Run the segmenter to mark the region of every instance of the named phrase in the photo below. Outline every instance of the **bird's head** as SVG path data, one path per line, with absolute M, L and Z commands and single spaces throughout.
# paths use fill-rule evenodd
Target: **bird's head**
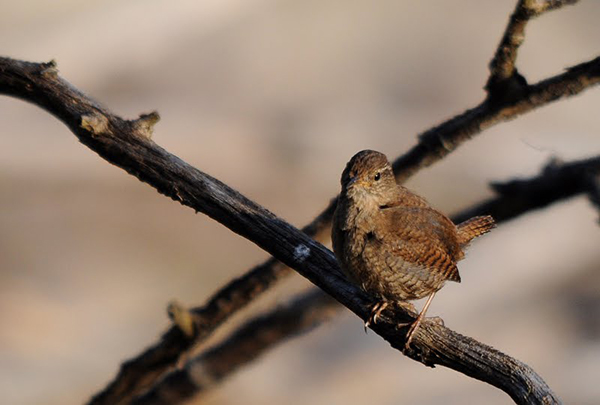
M 397 190 L 397 186 L 391 166 L 385 155 L 379 152 L 371 150 L 364 150 L 354 155 L 348 163 L 342 174 L 341 181 L 343 195 L 357 202 L 361 202 L 381 206 L 386 205 L 388 201 L 396 197 Z

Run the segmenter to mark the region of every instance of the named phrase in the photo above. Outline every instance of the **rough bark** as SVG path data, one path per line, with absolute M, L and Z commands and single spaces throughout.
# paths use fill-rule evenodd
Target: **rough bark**
M 332 253 L 316 241 L 216 179 L 202 172 L 161 148 L 150 140 L 153 125 L 158 119 L 158 114 L 152 113 L 135 120 L 123 120 L 84 95 L 58 76 L 54 63 L 38 64 L 0 58 L 0 93 L 15 96 L 34 103 L 55 115 L 71 129 L 82 143 L 98 153 L 101 157 L 156 188 L 161 193 L 211 217 L 235 232 L 252 241 L 283 263 L 296 270 L 364 320 L 369 316 L 373 300 L 361 290 L 344 279 Z M 527 404 L 559 403 L 558 399 L 539 376 L 528 366 L 494 349 L 433 322 L 426 321 L 413 339 L 412 348 L 406 355 L 429 366 L 442 365 L 491 384 L 505 391 L 518 403 Z M 593 60 L 544 82 L 546 92 L 536 87 L 537 96 L 519 101 L 518 105 L 539 106 L 563 96 L 574 94 L 597 82 L 600 60 Z M 404 348 L 406 328 L 398 328 L 399 324 L 409 322 L 414 318 L 401 307 L 389 307 L 372 329 L 400 351 Z M 503 114 L 494 108 L 493 121 L 515 112 L 516 106 L 512 103 Z M 430 164 L 436 153 L 429 152 L 419 165 Z M 448 152 L 448 143 L 442 142 L 442 148 Z M 107 398 L 95 397 L 100 402 Z

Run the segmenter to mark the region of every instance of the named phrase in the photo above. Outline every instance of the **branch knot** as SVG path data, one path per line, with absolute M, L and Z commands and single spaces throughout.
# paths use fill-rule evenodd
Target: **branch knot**
M 94 135 L 98 135 L 109 132 L 108 127 L 109 122 L 107 117 L 105 115 L 97 113 L 90 114 L 81 116 L 81 122 L 80 127 Z

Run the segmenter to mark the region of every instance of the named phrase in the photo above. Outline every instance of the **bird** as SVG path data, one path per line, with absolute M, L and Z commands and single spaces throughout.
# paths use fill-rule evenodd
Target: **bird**
M 457 262 L 464 257 L 465 249 L 473 239 L 488 232 L 496 226 L 492 216 L 477 216 L 456 225 L 447 216 L 435 209 L 423 198 L 396 182 L 392 167 L 384 154 L 373 150 L 364 150 L 355 154 L 347 164 L 341 176 L 341 189 L 333 219 L 332 230 L 332 243 L 334 252 L 342 271 L 349 280 L 378 299 L 365 323 L 365 329 L 372 323 L 377 323 L 377 318 L 390 302 L 404 303 L 428 297 L 421 311 L 411 324 L 406 336 L 405 349 L 409 349 L 413 336 L 418 329 L 435 295 L 444 285 L 446 281 L 461 282 Z

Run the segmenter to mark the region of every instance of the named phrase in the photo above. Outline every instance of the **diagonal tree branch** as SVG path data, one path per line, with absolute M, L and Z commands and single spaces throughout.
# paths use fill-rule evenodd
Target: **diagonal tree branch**
M 310 332 L 316 325 L 329 319 L 333 309 L 342 309 L 340 305 L 333 305 L 320 290 L 316 289 L 297 298 L 288 307 L 275 309 L 268 314 L 257 317 L 239 328 L 227 339 L 190 360 L 185 367 L 169 373 L 150 390 L 135 400 L 137 404 L 165 405 L 178 403 L 187 399 L 200 396 L 217 387 L 224 379 L 244 365 L 254 360 L 284 340 Z M 479 215 L 492 215 L 498 224 L 511 220 L 526 213 L 592 190 L 587 179 L 596 179 L 600 174 L 600 155 L 593 158 L 564 163 L 552 160 L 537 176 L 525 179 L 516 179 L 501 183 L 492 183 L 497 196 L 467 208 L 452 216 L 453 222 L 458 223 Z M 312 322 L 305 322 L 308 317 Z
M 489 97 L 477 106 L 421 134 L 419 143 L 407 153 L 393 163 L 398 181 L 403 182 L 417 171 L 438 161 L 461 144 L 490 126 L 514 118 L 559 98 L 571 96 L 596 83 L 595 73 L 588 75 L 585 70 L 598 70 L 598 60 L 577 66 L 570 76 L 559 75 L 533 86 L 527 86 L 526 81 L 519 75 L 509 73 L 515 70 L 516 50 L 522 41 L 525 24 L 532 17 L 577 0 L 541 0 L 537 1 L 520 1 L 510 20 L 493 62 L 490 66 L 491 74 L 486 87 Z M 117 376 L 95 399 L 94 403 L 113 403 L 120 399 L 127 399 L 148 385 L 176 363 L 180 355 L 192 346 L 208 337 L 224 321 L 291 272 L 287 266 L 271 258 L 264 263 L 253 268 L 243 276 L 234 280 L 215 293 L 204 306 L 193 309 L 196 335 L 190 339 L 182 336 L 178 328 L 172 328 L 163 335 L 159 342 L 123 364 Z M 303 228 L 304 232 L 320 241 L 325 241 L 329 236 L 331 217 L 335 208 L 335 198 L 327 208 L 310 224 Z M 492 79 L 500 76 L 517 78 L 515 87 L 510 81 Z M 528 9 L 525 20 L 520 22 L 522 8 Z M 49 72 L 54 71 L 51 63 L 46 66 Z M 505 52 L 506 47 L 514 49 Z
M 216 179 L 194 168 L 149 140 L 152 125 L 158 118 L 156 114 L 149 114 L 132 121 L 124 120 L 113 114 L 79 92 L 58 76 L 54 64 L 34 64 L 0 57 L 0 93 L 18 97 L 44 108 L 62 120 L 82 142 L 108 161 L 120 167 L 175 200 L 207 215 L 261 247 L 283 263 L 295 269 L 364 320 L 369 316 L 372 298 L 342 277 L 333 254 L 316 241 Z M 414 337 L 411 351 L 404 354 L 429 366 L 443 365 L 502 389 L 518 403 L 525 404 L 559 403 L 558 399 L 539 376 L 528 366 L 470 338 L 462 336 L 441 325 L 427 320 Z M 404 348 L 406 329 L 397 326 L 413 319 L 402 307 L 391 306 L 382 314 L 381 321 L 371 328 L 400 351 Z M 561 75 L 561 83 L 597 83 L 598 62 L 589 62 L 593 69 L 572 69 Z M 558 98 L 555 93 L 546 94 L 546 102 Z M 587 86 L 574 86 L 579 92 Z M 540 102 L 539 98 L 531 101 Z
M 528 92 L 509 102 L 495 104 L 487 100 L 478 106 L 463 113 L 423 133 L 420 137 L 419 143 L 404 155 L 395 161 L 393 165 L 398 181 L 403 182 L 419 170 L 440 160 L 463 143 L 484 130 L 498 123 L 512 119 L 558 99 L 573 96 L 593 85 L 597 84 L 600 70 L 600 57 L 589 62 L 578 65 L 561 74 L 528 87 Z M 142 353 L 123 364 L 116 378 L 91 403 L 111 403 L 117 398 L 129 398 L 143 388 L 142 381 L 146 383 L 159 376 L 176 362 L 180 355 L 192 345 L 205 339 L 224 321 L 290 272 L 287 266 L 271 258 L 239 278 L 234 280 L 215 293 L 204 306 L 193 309 L 198 332 L 194 339 L 183 339 L 178 329 L 173 328 L 163 335 L 160 341 Z M 329 237 L 331 217 L 335 209 L 336 199 L 333 199 L 326 209 L 310 224 L 301 230 L 320 241 L 324 241 Z
M 597 82 L 599 61 L 596 59 L 570 69 L 565 73 L 525 88 L 512 98 L 501 95 L 510 93 L 507 88 L 488 89 L 488 98 L 478 106 L 423 133 L 418 144 L 394 163 L 398 181 L 404 181 L 421 168 L 428 166 L 441 159 L 461 144 L 488 127 L 512 118 L 562 97 L 574 95 Z M 120 398 L 129 398 L 135 391 L 152 382 L 176 362 L 180 355 L 192 345 L 204 339 L 233 313 L 243 307 L 281 278 L 290 273 L 290 269 L 271 258 L 215 293 L 205 306 L 194 309 L 197 335 L 192 339 L 185 338 L 177 328 L 173 328 L 163 335 L 159 342 L 123 365 L 116 379 L 96 398 L 100 404 L 103 399 L 111 403 Z M 328 239 L 331 216 L 335 208 L 335 200 L 310 224 L 302 230 L 322 241 Z M 158 116 L 148 115 L 134 121 L 127 121 L 134 131 L 148 135 Z M 56 76 L 54 63 L 38 65 L 39 73 L 48 77 Z M 570 1 L 538 1 L 545 9 L 554 8 Z M 17 96 L 8 84 L 16 78 L 4 77 L 3 91 Z M 91 123 L 84 123 L 92 128 L 93 118 Z
M 442 159 L 462 144 L 489 127 L 515 118 L 556 100 L 572 96 L 598 83 L 600 58 L 573 67 L 562 73 L 530 86 L 518 73 L 510 77 L 519 79 L 511 82 L 491 79 L 499 74 L 500 67 L 491 67 L 491 75 L 486 86 L 487 98 L 478 105 L 420 134 L 418 143 L 405 154 L 392 163 L 398 181 L 403 182 L 420 170 Z M 226 285 L 215 293 L 205 305 L 192 310 L 197 333 L 192 339 L 184 338 L 177 328 L 172 328 L 164 334 L 159 342 L 123 364 L 115 379 L 95 397 L 92 403 L 113 403 L 119 399 L 127 399 L 146 386 L 175 364 L 181 354 L 191 347 L 207 338 L 220 325 L 231 316 L 292 271 L 287 266 L 271 258 Z M 521 1 L 517 7 L 534 7 L 528 18 L 519 25 L 520 29 L 511 28 L 521 16 L 520 11 L 512 14 L 505 36 L 523 35 L 525 24 L 531 17 L 576 1 L 544 0 L 538 1 Z M 316 240 L 324 242 L 329 238 L 331 220 L 337 201 L 335 197 L 323 212 L 301 230 Z M 511 64 L 512 68 L 501 68 L 515 72 L 514 63 L 519 42 L 511 40 L 515 47 L 508 57 L 498 56 L 507 43 L 504 38 L 496 53 L 494 65 Z
M 240 367 L 254 360 L 273 347 L 294 336 L 308 332 L 337 313 L 343 307 L 320 289 L 315 288 L 301 295 L 288 304 L 252 319 L 239 328 L 227 339 L 187 363 L 185 367 L 171 372 L 148 392 L 132 401 L 133 404 L 160 405 L 176 404 L 205 393 L 219 385 L 223 380 Z

